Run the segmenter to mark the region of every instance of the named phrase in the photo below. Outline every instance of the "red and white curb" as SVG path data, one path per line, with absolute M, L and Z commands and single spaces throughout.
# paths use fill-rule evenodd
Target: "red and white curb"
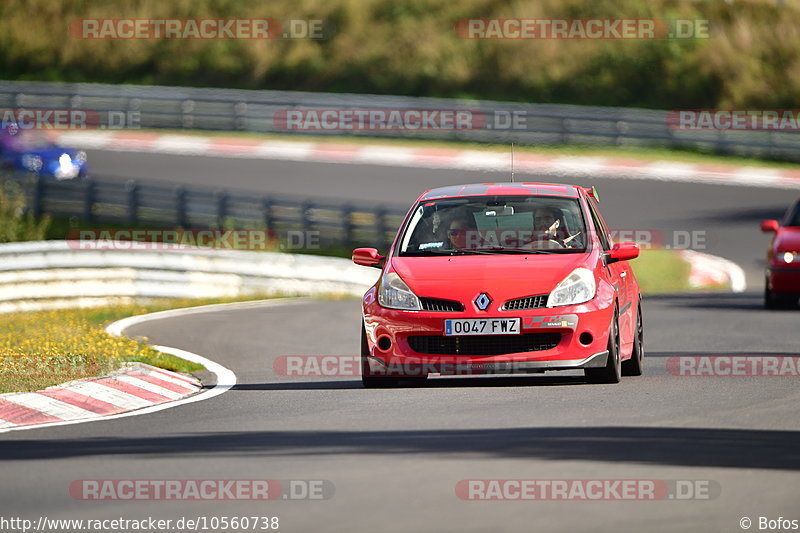
M 13 393 L 0 395 L 0 430 L 41 424 L 83 420 L 117 414 L 177 400 L 195 394 L 201 390 L 202 384 L 195 378 L 140 363 L 130 363 L 123 368 L 106 376 L 73 381 L 62 385 L 50 387 L 41 391 L 26 393 Z
M 232 371 L 216 362 L 197 354 L 169 346 L 153 345 L 154 349 L 203 365 L 215 377 L 216 385 L 204 389 L 196 379 L 141 364 L 133 364 L 117 373 L 104 377 L 79 380 L 33 393 L 12 393 L 0 396 L 0 433 L 115 419 L 148 414 L 186 404 L 207 400 L 224 393 L 236 385 L 237 377 Z M 210 312 L 225 308 L 242 308 L 292 304 L 307 301 L 301 298 L 208 305 L 164 311 L 129 317 L 110 324 L 105 330 L 112 335 L 121 336 L 126 329 L 134 325 L 161 319 Z M 13 411 L 22 411 L 26 415 L 6 414 Z M 185 389 L 192 389 L 179 397 L 174 396 Z M 132 384 L 136 384 L 137 392 L 133 393 Z M 9 411 L 4 410 L 7 402 Z
M 510 151 L 468 150 L 387 146 L 383 145 L 267 140 L 230 137 L 214 137 L 123 131 L 72 131 L 61 133 L 58 137 L 61 143 L 85 149 L 95 149 L 187 155 L 304 161 L 486 171 L 511 171 Z M 691 164 L 668 161 L 650 161 L 631 158 L 560 156 L 526 153 L 517 153 L 514 158 L 514 172 L 543 174 L 567 179 L 608 178 L 650 179 L 656 180 L 800 189 L 800 170 L 716 164 Z
M 689 284 L 693 288 L 704 288 L 729 287 L 732 292 L 739 293 L 746 291 L 745 273 L 737 264 L 727 259 L 720 257 L 691 250 L 680 250 L 679 256 L 690 264 Z

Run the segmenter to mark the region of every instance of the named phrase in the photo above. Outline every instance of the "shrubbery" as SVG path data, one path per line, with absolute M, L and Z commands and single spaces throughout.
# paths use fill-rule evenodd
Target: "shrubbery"
M 279 0 L 262 3 L 230 0 L 131 0 L 111 3 L 74 0 L 4 0 L 0 5 L 0 78 L 78 81 L 374 93 L 425 96 L 449 96 L 524 101 L 666 108 L 703 107 L 795 107 L 800 89 L 800 3 L 788 0 L 540 0 L 536 2 L 481 0 Z M 326 41 L 290 40 L 265 41 L 255 40 L 81 40 L 69 36 L 69 21 L 82 18 L 236 18 L 325 19 L 336 25 L 334 36 Z M 607 18 L 710 19 L 712 38 L 701 40 L 484 40 L 463 40 L 456 36 L 453 25 L 460 19 L 474 17 L 555 18 Z

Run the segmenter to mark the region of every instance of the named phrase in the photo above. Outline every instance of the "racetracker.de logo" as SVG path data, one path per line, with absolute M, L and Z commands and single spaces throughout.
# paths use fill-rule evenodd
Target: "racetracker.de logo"
M 277 111 L 272 119 L 277 130 L 294 131 L 443 131 L 484 129 L 491 121 L 485 112 L 474 110 L 432 109 L 400 109 L 394 108 L 380 109 L 376 108 L 362 109 L 340 108 L 316 108 L 312 109 L 287 109 Z
M 669 480 L 647 479 L 469 479 L 459 481 L 455 487 L 456 496 L 462 500 L 473 501 L 649 501 L 672 500 L 708 500 L 717 498 L 721 492 L 721 484 L 712 480 Z
M 667 113 L 666 122 L 669 127 L 674 130 L 697 131 L 719 131 L 723 130 L 744 131 L 780 131 L 793 132 L 800 131 L 800 110 L 796 109 L 687 109 L 685 110 L 672 110 Z
M 335 492 L 335 485 L 330 480 L 294 480 L 254 479 L 81 479 L 70 482 L 69 493 L 73 499 L 85 501 L 260 501 L 285 500 L 323 500 L 332 498 Z
M 75 250 L 132 250 L 137 251 L 152 250 L 156 251 L 202 249 L 261 250 L 307 250 L 320 248 L 320 231 L 316 230 L 303 231 L 299 230 L 280 231 L 260 229 L 221 230 L 217 229 L 183 229 L 167 230 L 145 229 L 95 229 L 85 230 L 75 229 L 68 232 L 66 240 L 69 247 Z
M 0 108 L 0 129 L 13 131 L 36 130 L 75 130 L 98 129 L 139 129 L 141 116 L 139 111 L 126 111 L 116 110 L 100 111 L 84 109 L 56 109 L 42 108 L 32 109 L 20 108 L 14 109 Z
M 666 367 L 669 373 L 674 376 L 689 377 L 800 377 L 800 356 L 780 355 L 678 355 L 667 358 Z
M 558 19 L 474 18 L 459 20 L 455 25 L 456 35 L 464 39 L 495 40 L 547 40 L 551 39 L 578 40 L 596 39 L 603 40 L 632 39 L 636 40 L 659 39 L 702 39 L 709 38 L 709 21 L 705 19 L 678 19 L 674 20 L 646 19 L 593 18 L 583 19 Z
M 69 32 L 72 37 L 78 39 L 123 40 L 133 39 L 154 40 L 263 40 L 286 39 L 327 39 L 332 32 L 332 26 L 321 19 L 301 19 L 281 20 L 266 18 L 239 19 L 235 18 L 213 19 L 209 18 L 197 19 L 121 19 L 75 19 L 69 23 Z

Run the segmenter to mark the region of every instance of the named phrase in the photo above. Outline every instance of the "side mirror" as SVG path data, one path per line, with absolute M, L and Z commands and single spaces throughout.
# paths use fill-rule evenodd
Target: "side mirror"
M 614 244 L 613 248 L 606 254 L 606 263 L 608 264 L 616 262 L 634 259 L 639 256 L 640 252 L 638 244 L 634 242 L 623 242 Z
M 761 223 L 761 231 L 767 233 L 771 232 L 774 233 L 778 231 L 779 225 L 778 221 L 774 220 L 763 220 Z
M 385 257 L 380 255 L 376 249 L 372 248 L 358 248 L 353 251 L 352 259 L 355 264 L 363 266 L 379 268 L 383 268 L 385 260 Z

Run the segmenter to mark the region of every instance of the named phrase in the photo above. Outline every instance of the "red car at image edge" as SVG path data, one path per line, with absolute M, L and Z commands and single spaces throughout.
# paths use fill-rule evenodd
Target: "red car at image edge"
M 362 381 L 367 388 L 396 386 L 402 382 L 420 383 L 430 374 L 453 375 L 539 373 L 554 370 L 582 370 L 590 383 L 618 383 L 621 375 L 642 375 L 644 353 L 641 292 L 628 261 L 640 255 L 637 243 L 613 243 L 601 213 L 596 189 L 568 185 L 537 183 L 487 183 L 441 187 L 424 192 L 409 211 L 386 257 L 373 248 L 358 248 L 351 257 L 356 264 L 382 269 L 380 277 L 363 298 L 362 349 Z
M 765 288 L 764 300 L 766 309 L 797 308 L 800 297 L 800 198 L 788 210 L 782 222 L 775 220 L 764 220 L 761 224 L 762 231 L 775 233 L 767 252 Z

